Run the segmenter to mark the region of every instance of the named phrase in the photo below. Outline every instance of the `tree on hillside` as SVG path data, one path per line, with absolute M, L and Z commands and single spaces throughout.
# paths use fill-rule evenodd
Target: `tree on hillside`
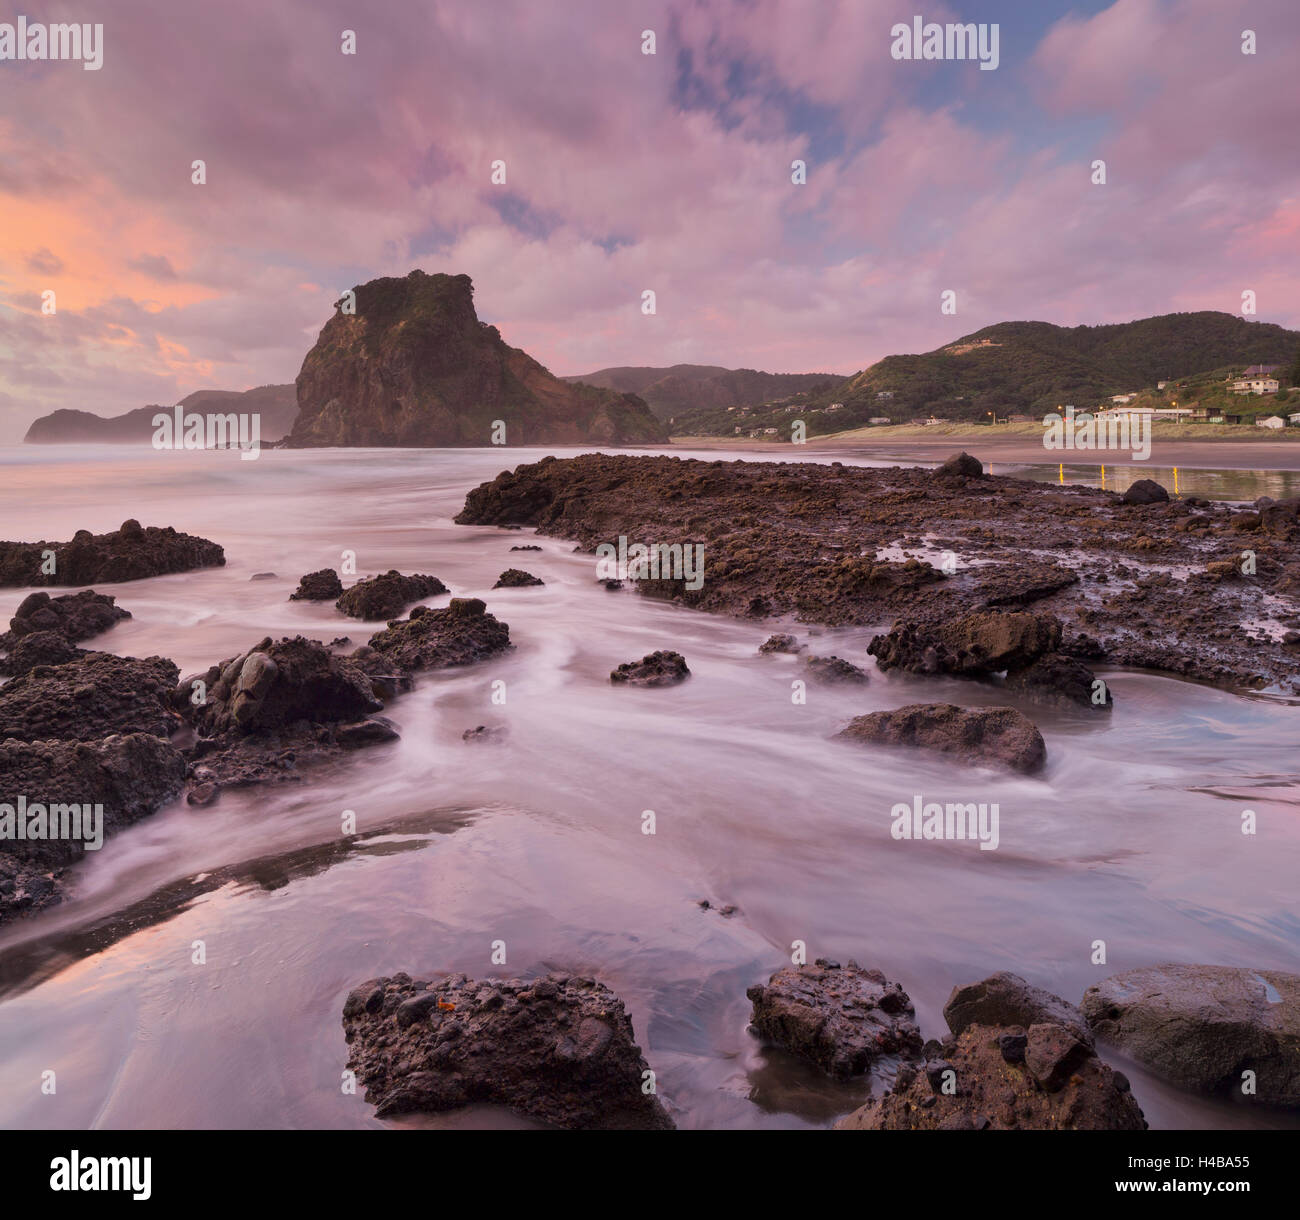
M 1297 349 L 1296 359 L 1288 373 L 1288 379 L 1291 386 L 1300 386 L 1300 349 Z

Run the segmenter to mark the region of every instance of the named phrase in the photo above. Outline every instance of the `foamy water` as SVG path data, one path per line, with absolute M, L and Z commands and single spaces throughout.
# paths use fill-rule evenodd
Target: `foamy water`
M 37 1127 L 380 1126 L 362 1098 L 343 1094 L 342 999 L 361 980 L 395 971 L 512 975 L 553 968 L 596 974 L 625 1000 L 664 1099 L 682 1127 L 825 1125 L 861 1101 L 862 1087 L 833 1084 L 787 1056 L 763 1052 L 747 1031 L 746 987 L 789 961 L 790 946 L 883 969 L 912 995 L 925 1037 L 943 1034 L 941 1008 L 952 986 L 1007 968 L 1076 1002 L 1087 985 L 1119 970 L 1170 960 L 1297 970 L 1300 945 L 1293 887 L 1300 855 L 1292 707 L 1155 676 L 1106 672 L 1117 706 L 1110 717 L 1020 705 L 1042 728 L 1050 750 L 1047 771 L 1034 779 L 829 740 L 851 716 L 916 701 L 1008 702 L 975 684 L 879 675 L 864 650 L 875 629 L 818 632 L 814 652 L 844 656 L 873 672 L 868 688 L 809 687 L 805 707 L 790 701 L 797 660 L 756 655 L 757 644 L 783 625 L 716 618 L 597 585 L 594 559 L 561 540 L 451 523 L 470 487 L 544 451 L 270 451 L 247 463 L 235 454 L 63 448 L 0 451 L 0 537 L 31 540 L 113 529 L 127 516 L 211 538 L 226 547 L 227 567 L 100 588 L 134 614 L 91 645 L 122 654 L 170 656 L 186 674 L 244 650 L 266 634 L 363 641 L 374 630 L 322 605 L 287 601 L 300 575 L 356 552 L 359 575 L 394 569 L 438 575 L 455 595 L 481 596 L 510 627 L 514 651 L 479 666 L 429 676 L 387 709 L 403 740 L 348 756 L 291 786 L 230 792 L 206 810 L 175 803 L 115 838 L 78 868 L 76 900 L 0 932 L 0 1125 Z M 999 803 L 1001 845 L 896 842 L 889 836 L 891 806 L 923 799 Z M 1129 1075 L 1152 1126 L 1278 1125 L 1283 1119 L 1258 1107 L 1205 1102 L 1167 1088 L 1108 1053 Z M 683 652 L 694 676 L 678 688 L 643 691 L 611 687 L 610 669 L 662 646 Z M 542 577 L 546 587 L 492 591 L 498 573 L 514 565 Z M 465 744 L 460 733 L 481 723 L 508 728 L 502 744 Z M 343 811 L 354 810 L 362 838 L 348 847 L 339 836 Z M 510 1120 L 477 1111 L 440 1120 L 455 1126 Z M 0 617 L 9 618 L 25 591 L 0 589 Z M 1259 835 L 1239 833 L 1245 808 L 1257 811 Z M 44 1070 L 57 1071 L 57 1095 L 41 1094 Z M 507 942 L 507 966 L 490 963 L 495 940 Z M 641 834 L 643 810 L 656 812 L 657 835 Z M 1096 940 L 1107 942 L 1107 965 L 1091 964 Z M 492 704 L 493 682 L 505 682 L 506 705 Z M 737 905 L 730 919 L 696 904 Z M 190 962 L 199 939 L 208 962 Z

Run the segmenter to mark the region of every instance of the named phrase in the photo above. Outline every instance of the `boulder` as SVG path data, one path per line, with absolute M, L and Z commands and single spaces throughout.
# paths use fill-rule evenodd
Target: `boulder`
M 753 1005 L 751 1023 L 756 1033 L 767 1042 L 776 1044 L 812 1062 L 834 1077 L 844 1079 L 864 1074 L 881 1055 L 892 1054 L 915 1058 L 923 1047 L 910 999 L 898 984 L 889 982 L 879 970 L 864 970 L 850 959 L 845 967 L 825 958 L 812 965 L 784 967 L 772 975 L 767 984 L 751 986 L 746 993 Z
M 947 458 L 936 470 L 934 475 L 944 477 L 972 477 L 977 478 L 983 476 L 983 467 L 980 461 L 964 451 Z
M 868 675 L 864 670 L 837 656 L 822 657 L 808 656 L 803 662 L 810 677 L 819 682 L 830 684 L 853 684 L 862 685 L 868 682 Z
M 684 656 L 674 651 L 659 650 L 645 656 L 638 662 L 629 662 L 619 665 L 610 675 L 611 683 L 645 687 L 660 687 L 679 683 L 691 675 Z
M 925 1072 L 900 1070 L 891 1089 L 835 1124 L 837 1130 L 1143 1130 L 1147 1125 L 1124 1077 L 1099 1060 L 1094 1051 L 1065 1027 L 1042 1022 L 1029 1028 L 970 1025 L 943 1047 L 943 1060 L 929 1063 Z
M 11 647 L 11 642 L 31 633 L 48 631 L 56 633 L 72 644 L 102 633 L 119 621 L 130 618 L 129 612 L 116 606 L 114 597 L 89 590 L 84 591 L 52 597 L 43 591 L 32 592 L 23 600 L 11 620 L 8 636 L 0 638 L 0 647 Z
M 770 636 L 758 649 L 760 654 L 778 653 L 793 654 L 798 652 L 802 647 L 794 635 L 787 633 L 778 633 Z
M 387 620 L 396 618 L 408 606 L 423 599 L 447 592 L 447 588 L 438 578 L 425 575 L 404 576 L 394 569 L 382 575 L 358 581 L 337 599 L 336 607 L 348 616 L 364 620 Z
M 1003 707 L 966 709 L 950 704 L 918 704 L 856 717 L 837 737 L 872 744 L 915 747 L 954 755 L 971 764 L 982 765 L 1000 764 L 1027 775 L 1041 769 L 1046 759 L 1045 743 L 1037 727 L 1016 709 Z
M 445 668 L 476 663 L 511 648 L 508 626 L 487 612 L 483 600 L 475 598 L 453 598 L 445 609 L 415 607 L 407 619 L 390 623 L 388 628 L 370 637 L 368 648 L 382 655 L 386 662 L 405 672 Z M 372 662 L 368 656 L 360 662 L 368 667 Z
M 541 586 L 545 583 L 535 576 L 523 570 L 515 568 L 511 568 L 502 572 L 493 588 L 504 588 Z
M 1049 1022 L 1066 1028 L 1080 1041 L 1092 1046 L 1092 1035 L 1082 1012 L 1056 995 L 1029 983 L 1018 975 L 1003 970 L 975 983 L 954 987 L 943 1009 L 944 1018 L 953 1035 L 959 1035 L 972 1025 L 1028 1027 Z
M 1271 970 L 1205 965 L 1164 964 L 1121 972 L 1086 990 L 1081 1010 L 1098 1038 L 1111 1042 L 1162 1078 L 1179 1087 L 1203 1093 L 1241 1093 L 1244 1071 L 1255 1073 L 1255 1100 L 1281 1106 L 1300 1107 L 1300 975 Z
M 1170 498 L 1168 492 L 1163 486 L 1151 479 L 1141 479 L 1136 481 L 1126 489 L 1121 498 L 1123 503 L 1131 505 L 1143 505 L 1168 502 Z
M 380 1118 L 411 1112 L 441 1112 L 474 1103 L 494 1103 L 539 1120 L 570 1129 L 669 1130 L 674 1124 L 655 1094 L 642 1090 L 650 1070 L 635 1040 L 632 1023 L 620 999 L 600 982 L 557 972 L 539 979 L 472 980 L 461 974 L 426 983 L 401 973 L 365 982 L 349 994 L 343 1007 L 343 1025 L 349 1049 L 348 1062 Z
M 298 588 L 290 596 L 289 600 L 300 600 L 315 601 L 334 600 L 342 596 L 344 589 L 335 569 L 326 568 L 301 576 Z

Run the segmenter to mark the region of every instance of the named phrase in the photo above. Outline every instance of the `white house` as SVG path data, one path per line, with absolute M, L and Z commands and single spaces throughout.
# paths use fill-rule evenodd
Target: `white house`
M 1137 395 L 1132 393 L 1113 396 L 1109 399 L 1112 403 L 1121 404 L 1127 404 Z
M 1262 427 L 1279 430 L 1286 426 L 1286 421 L 1280 416 L 1275 415 L 1256 420 L 1256 425 Z
M 887 425 L 891 423 L 890 417 L 871 417 L 868 421 L 870 425 Z
M 1296 412 L 1288 415 L 1288 422 L 1290 426 L 1300 426 L 1300 412 Z
M 876 395 L 877 400 L 891 400 L 894 396 L 894 392 L 885 390 L 887 391 L 878 391 Z
M 1277 393 L 1279 388 L 1279 383 L 1276 378 L 1263 376 L 1248 378 L 1243 378 L 1234 382 L 1232 386 L 1234 393 L 1241 394 L 1252 393 L 1258 395 Z

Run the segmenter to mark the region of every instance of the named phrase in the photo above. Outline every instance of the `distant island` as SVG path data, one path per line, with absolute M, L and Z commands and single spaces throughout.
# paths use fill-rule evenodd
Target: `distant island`
M 156 414 L 169 411 L 178 404 L 190 413 L 261 414 L 261 441 L 277 441 L 288 434 L 298 411 L 295 387 L 289 384 L 264 386 L 242 392 L 208 389 L 196 391 L 175 404 L 143 406 L 114 417 L 103 417 L 83 410 L 63 409 L 37 419 L 30 426 L 24 438 L 24 443 L 74 443 L 151 444 L 155 429 L 153 421 Z

